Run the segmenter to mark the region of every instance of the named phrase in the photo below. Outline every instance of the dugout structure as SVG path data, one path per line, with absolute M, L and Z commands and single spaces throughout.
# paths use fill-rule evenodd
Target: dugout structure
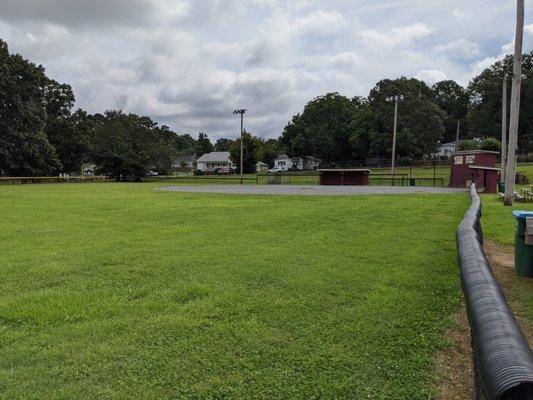
M 320 179 L 320 185 L 337 185 L 344 186 L 348 185 L 355 186 L 366 186 L 370 184 L 370 176 L 372 171 L 368 169 L 319 169 Z
M 469 188 L 474 182 L 479 191 L 484 191 L 490 193 L 496 193 L 500 170 L 496 168 L 496 159 L 499 153 L 498 152 L 479 150 L 471 150 L 467 151 L 459 151 L 452 153 L 451 158 L 450 181 L 450 186 L 454 188 Z

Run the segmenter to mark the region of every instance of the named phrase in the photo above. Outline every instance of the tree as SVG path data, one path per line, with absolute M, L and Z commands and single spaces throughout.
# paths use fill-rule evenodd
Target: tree
M 161 174 L 167 174 L 171 171 L 173 163 L 178 155 L 178 149 L 177 144 L 178 140 L 178 136 L 166 126 L 154 127 L 152 135 L 153 139 L 152 145 L 150 149 L 151 167 Z
M 479 141 L 475 140 L 461 140 L 459 143 L 459 150 L 463 151 L 464 150 L 478 150 L 480 149 L 480 145 Z
M 256 173 L 256 165 L 258 161 L 258 157 L 260 149 L 261 143 L 260 139 L 253 137 L 250 133 L 246 132 L 243 135 L 243 173 Z M 241 140 L 237 139 L 231 144 L 230 149 L 230 159 L 234 165 L 240 168 L 240 144 Z
M 72 115 L 49 120 L 46 126 L 46 130 L 49 139 L 56 149 L 64 172 L 76 172 L 80 170 L 83 163 L 91 161 L 91 148 L 93 141 L 95 129 L 97 125 L 101 120 L 102 115 L 90 115 L 82 109 L 78 109 Z
M 390 157 L 392 146 L 392 139 L 394 112 L 394 102 L 387 101 L 391 96 L 402 95 L 404 99 L 399 105 L 397 145 L 397 157 L 420 157 L 434 153 L 438 142 L 442 139 L 446 114 L 435 102 L 434 92 L 423 82 L 413 78 L 409 79 L 404 77 L 395 80 L 386 79 L 379 82 L 370 92 L 368 100 L 373 113 L 377 120 L 376 124 L 379 137 L 374 138 L 375 146 L 374 153 L 384 157 Z
M 195 152 L 197 157 L 200 157 L 205 154 L 213 151 L 213 146 L 206 133 L 199 133 L 199 136 L 196 145 L 196 152 Z
M 385 136 L 379 134 L 378 122 L 374 115 L 370 105 L 366 99 L 360 98 L 354 98 L 353 101 L 356 106 L 357 110 L 354 117 L 349 126 L 349 132 L 351 133 L 350 142 L 353 150 L 354 160 L 358 160 L 361 164 L 365 164 L 368 157 L 378 152 L 384 145 L 379 140 Z
M 214 148 L 214 150 L 218 152 L 225 151 L 229 151 L 230 147 L 233 142 L 233 140 L 225 138 L 219 138 L 216 142 Z
M 55 149 L 49 142 L 44 130 L 47 119 L 46 105 L 44 94 L 48 79 L 42 66 L 36 66 L 24 59 L 19 55 L 11 55 L 5 42 L 0 39 L 0 175 L 26 176 L 31 175 L 47 175 L 56 173 L 61 168 Z
M 273 167 L 275 158 L 279 155 L 280 151 L 279 150 L 279 142 L 275 139 L 267 139 L 269 140 L 260 139 L 260 146 L 258 154 L 258 161 L 261 161 L 265 163 L 270 167 Z
M 467 90 L 452 80 L 444 80 L 433 85 L 432 89 L 435 95 L 436 103 L 447 114 L 444 124 L 443 142 L 450 142 L 455 141 L 458 121 L 462 121 L 462 131 L 466 131 L 466 123 L 465 118 L 467 114 L 469 101 L 469 95 Z
M 501 130 L 502 89 L 504 72 L 508 73 L 508 87 L 511 87 L 513 57 L 509 54 L 504 59 L 493 64 L 470 82 L 468 89 L 470 100 L 467 119 L 470 137 L 488 137 L 501 138 Z M 533 115 L 533 51 L 522 56 L 522 81 L 520 118 L 518 132 L 518 141 L 519 149 L 523 152 L 530 152 L 533 148 L 533 127 L 531 119 Z M 508 95 L 508 104 L 510 104 L 510 89 Z
M 353 154 L 350 142 L 351 135 L 349 129 L 356 112 L 356 105 L 349 99 L 336 93 L 328 93 L 311 101 L 306 105 L 302 114 L 295 115 L 285 128 L 279 141 L 290 156 L 303 155 L 312 155 L 327 161 L 344 161 L 352 159 Z
M 99 170 L 112 176 L 118 180 L 122 177 L 131 176 L 138 178 L 142 176 L 150 169 L 154 168 L 163 171 L 168 171 L 177 154 L 175 134 L 166 127 L 159 128 L 150 118 L 130 114 L 126 115 L 119 111 L 110 111 L 105 114 L 103 122 L 97 126 L 95 133 L 94 158 Z
M 187 133 L 182 135 L 176 135 L 176 143 L 178 155 L 192 155 L 196 153 L 196 149 L 197 143 L 195 139 Z
M 489 137 L 482 140 L 480 144 L 480 148 L 481 150 L 492 151 L 500 152 L 501 150 L 501 142 L 498 140 L 494 138 Z

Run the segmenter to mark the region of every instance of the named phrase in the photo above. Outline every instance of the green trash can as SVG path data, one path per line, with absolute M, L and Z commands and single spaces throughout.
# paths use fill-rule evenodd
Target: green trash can
M 526 244 L 526 222 L 528 218 L 533 218 L 533 211 L 513 211 L 513 214 L 516 219 L 515 246 L 515 267 L 517 275 L 523 277 L 533 277 L 533 245 Z
M 499 181 L 497 185 L 498 187 L 498 192 L 501 193 L 505 193 L 505 182 L 503 181 Z

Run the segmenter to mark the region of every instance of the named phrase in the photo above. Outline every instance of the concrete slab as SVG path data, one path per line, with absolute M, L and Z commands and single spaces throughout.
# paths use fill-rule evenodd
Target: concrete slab
M 156 189 L 157 190 L 176 192 L 201 193 L 236 194 L 271 195 L 320 195 L 324 196 L 345 195 L 362 195 L 385 194 L 406 194 L 429 193 L 437 194 L 466 192 L 466 189 L 456 189 L 444 187 L 421 187 L 399 186 L 330 186 L 308 185 L 213 185 L 167 186 Z

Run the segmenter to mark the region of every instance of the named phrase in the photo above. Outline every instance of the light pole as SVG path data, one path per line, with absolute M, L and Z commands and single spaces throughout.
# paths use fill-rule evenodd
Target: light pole
M 396 96 L 388 97 L 386 100 L 390 102 L 394 101 L 395 103 L 394 121 L 393 134 L 392 156 L 391 169 L 391 174 L 394 180 L 394 176 L 395 167 L 396 147 L 397 126 L 398 106 L 399 101 L 403 101 L 405 96 L 401 95 L 394 95 Z
M 248 109 L 237 109 L 233 111 L 234 116 L 235 115 L 240 114 L 241 121 L 240 138 L 240 183 L 242 186 L 243 182 L 243 129 L 244 131 L 243 119 L 244 115 L 247 110 Z

